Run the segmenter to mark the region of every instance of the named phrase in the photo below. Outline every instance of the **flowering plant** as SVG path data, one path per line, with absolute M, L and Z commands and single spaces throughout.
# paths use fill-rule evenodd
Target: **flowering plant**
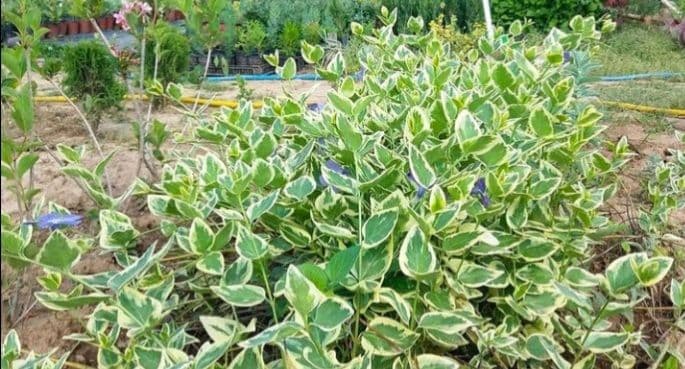
M 122 8 L 114 14 L 115 23 L 123 28 L 121 29 L 128 31 L 132 29 L 132 28 L 137 29 L 149 21 L 152 14 L 153 9 L 147 2 L 140 0 L 124 0 L 122 3 Z

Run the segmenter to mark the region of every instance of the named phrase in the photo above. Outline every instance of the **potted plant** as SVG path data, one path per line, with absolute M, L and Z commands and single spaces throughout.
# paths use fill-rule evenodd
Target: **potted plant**
M 238 28 L 238 45 L 239 51 L 236 55 L 236 63 L 239 65 L 245 65 L 260 66 L 264 64 L 261 55 L 264 50 L 264 46 L 267 34 L 264 25 L 260 22 L 256 20 L 251 20 Z
M 60 36 L 60 28 L 59 24 L 64 14 L 64 2 L 61 0 L 42 0 L 40 3 L 42 11 L 44 18 L 48 20 L 46 26 L 49 30 L 49 33 L 47 35 L 48 38 L 54 38 Z

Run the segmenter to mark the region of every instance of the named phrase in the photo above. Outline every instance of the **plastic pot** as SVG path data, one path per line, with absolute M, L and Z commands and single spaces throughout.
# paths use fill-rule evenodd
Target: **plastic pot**
M 70 20 L 66 22 L 67 26 L 67 30 L 66 34 L 69 35 L 74 35 L 79 33 L 79 22 L 78 22 L 75 20 Z
M 99 27 L 102 31 L 107 30 L 106 23 L 106 18 L 107 17 L 103 16 L 97 19 L 98 28 Z
M 105 18 L 105 28 L 108 30 L 112 30 L 114 26 L 114 19 L 113 15 L 107 15 Z
M 79 33 L 83 34 L 87 34 L 92 33 L 92 26 L 89 20 L 85 19 L 84 21 L 83 19 L 78 21 Z
M 55 23 L 49 23 L 51 24 L 47 24 L 47 29 L 48 27 L 49 31 L 46 35 L 47 38 L 55 38 L 59 36 L 59 24 Z
M 67 22 L 65 21 L 61 21 L 58 25 L 58 36 L 63 36 L 67 34 Z

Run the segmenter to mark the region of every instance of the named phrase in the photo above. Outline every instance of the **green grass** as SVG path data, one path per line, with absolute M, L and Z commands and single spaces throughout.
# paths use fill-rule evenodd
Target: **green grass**
M 602 66 L 594 72 L 597 76 L 666 71 L 685 73 L 685 49 L 679 46 L 662 27 L 657 25 L 649 26 L 641 24 L 624 23 L 617 31 L 606 38 L 595 60 Z

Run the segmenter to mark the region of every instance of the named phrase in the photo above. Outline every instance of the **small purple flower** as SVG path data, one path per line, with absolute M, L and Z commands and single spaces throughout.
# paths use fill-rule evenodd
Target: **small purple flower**
M 487 191 L 485 179 L 481 177 L 477 180 L 472 189 L 470 193 L 473 196 L 478 198 L 483 206 L 486 207 L 490 206 L 491 201 L 488 195 L 487 196 Z
M 350 174 L 349 170 L 348 170 L 335 161 L 330 159 L 328 159 L 325 164 L 326 167 L 331 170 L 339 174 L 346 175 L 344 176 L 349 176 Z
M 314 112 L 317 113 L 321 113 L 323 110 L 325 106 L 325 104 L 321 103 L 311 103 L 313 104 L 308 104 L 307 106 L 309 110 Z
M 53 213 L 44 214 L 36 218 L 35 222 L 31 223 L 37 225 L 39 229 L 46 229 L 53 230 L 61 228 L 70 227 L 74 227 L 80 225 L 83 219 L 83 216 L 76 214 L 65 214 L 53 212 Z
M 361 67 L 361 69 L 353 75 L 353 79 L 357 82 L 358 82 L 362 81 L 365 75 L 366 69 L 363 67 Z
M 350 171 L 342 166 L 338 163 L 332 159 L 328 159 L 324 164 L 326 168 L 332 171 L 345 176 L 350 176 Z M 318 178 L 318 182 L 321 187 L 326 187 L 330 185 L 326 180 L 322 174 Z M 333 187 L 333 190 L 336 191 L 335 187 Z
M 571 52 L 568 51 L 564 51 L 563 55 L 564 61 L 564 63 L 569 63 L 572 59 L 573 56 L 572 56 Z
M 407 173 L 407 177 L 411 183 L 413 183 L 417 188 L 417 192 L 416 197 L 420 199 L 424 196 L 428 189 L 424 187 L 417 182 L 412 172 L 411 171 Z

